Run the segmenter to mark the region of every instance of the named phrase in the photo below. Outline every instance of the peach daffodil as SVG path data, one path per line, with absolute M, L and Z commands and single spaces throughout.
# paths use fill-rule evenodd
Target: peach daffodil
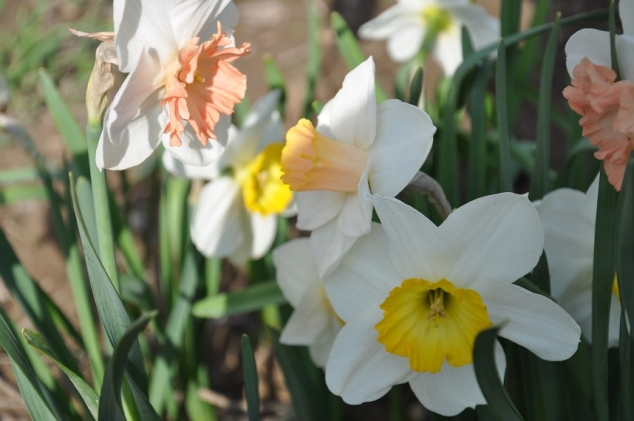
M 293 213 L 293 195 L 288 186 L 281 181 L 281 152 L 283 145 L 283 129 L 280 116 L 276 109 L 280 95 L 280 91 L 272 91 L 252 106 L 240 130 L 231 127 L 226 149 L 220 158 L 207 166 L 200 167 L 184 164 L 165 152 L 162 163 L 171 172 L 179 176 L 210 180 L 202 189 L 193 212 L 190 230 L 193 243 L 202 254 L 208 257 L 227 257 L 237 265 L 243 266 L 251 259 L 258 259 L 269 251 L 277 232 L 277 219 L 279 215 Z
M 349 404 L 358 404 L 379 399 L 394 385 L 408 382 L 417 398 L 429 410 L 445 416 L 452 416 L 486 402 L 477 382 L 473 365 L 473 346 L 478 333 L 493 325 L 501 325 L 500 336 L 525 347 L 542 359 L 556 361 L 567 359 L 577 350 L 581 329 L 564 310 L 548 298 L 531 292 L 512 283 L 531 271 L 538 261 L 543 249 L 544 237 L 538 214 L 525 196 L 505 193 L 477 199 L 457 209 L 438 227 L 412 208 L 395 199 L 376 195 L 371 197 L 381 223 L 355 244 L 332 274 L 324 278 L 327 294 L 334 309 L 345 323 L 334 342 L 326 368 L 326 382 L 330 390 Z M 503 379 L 506 363 L 503 348 L 497 343 L 495 357 L 498 371 Z
M 309 238 L 299 238 L 290 241 L 275 249 L 273 253 L 273 259 L 276 269 L 276 278 L 282 292 L 294 310 L 281 333 L 280 342 L 289 345 L 302 345 L 308 347 L 311 358 L 315 364 L 321 368 L 325 367 L 331 349 L 335 339 L 343 325 L 343 321 L 336 314 L 326 294 L 324 282 L 318 275 L 312 256 Z
M 427 114 L 419 108 L 397 100 L 389 100 L 377 105 L 375 91 L 374 63 L 371 56 L 346 76 L 342 87 L 333 99 L 327 103 L 318 117 L 317 128 L 304 118 L 286 133 L 286 145 L 282 153 L 283 181 L 295 191 L 298 210 L 297 228 L 311 231 L 311 246 L 319 275 L 323 276 L 334 269 L 342 257 L 359 237 L 370 232 L 372 213 L 371 194 L 394 197 L 406 186 L 422 165 L 431 148 L 435 127 Z
M 246 77 L 229 63 L 250 52 L 249 43 L 234 48 L 229 36 L 238 19 L 237 7 L 229 0 L 174 0 L 170 1 L 130 0 L 115 0 L 113 5 L 115 33 L 114 42 L 120 70 L 128 75 L 113 100 L 104 117 L 104 126 L 97 150 L 96 161 L 100 168 L 121 170 L 137 165 L 148 157 L 161 142 L 168 152 L 184 163 L 199 166 L 208 164 L 219 156 L 224 148 L 233 107 L 243 98 L 246 88 Z
M 579 123 L 583 128 L 583 136 L 588 137 L 592 144 L 600 148 L 594 156 L 603 161 L 609 182 L 620 192 L 625 171 L 631 152 L 634 148 L 634 0 L 622 0 L 618 3 L 624 31 L 624 35 L 616 35 L 615 42 L 621 80 L 616 82 L 617 73 L 612 70 L 612 63 L 609 32 L 592 29 L 583 29 L 575 33 L 568 41 L 565 48 L 567 60 L 567 67 L 572 79 L 571 86 L 567 87 L 563 93 L 571 108 L 582 116 Z

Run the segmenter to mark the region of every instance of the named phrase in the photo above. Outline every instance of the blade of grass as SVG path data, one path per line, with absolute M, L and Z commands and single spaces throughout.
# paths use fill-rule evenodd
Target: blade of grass
M 34 185 L 27 186 L 13 186 L 0 189 L 0 205 L 7 204 L 12 204 L 32 200 L 47 200 L 47 195 L 45 190 L 42 186 Z
M 549 176 L 550 168 L 550 132 L 552 93 L 552 88 L 559 32 L 561 24 L 561 14 L 557 13 L 554 26 L 549 37 L 543 61 L 540 83 L 540 88 L 538 109 L 537 136 L 535 157 L 535 168 L 532 175 L 530 195 L 531 200 L 539 200 L 550 191 L 550 180 Z
M 487 167 L 486 162 L 487 140 L 486 141 L 487 132 L 486 97 L 486 89 L 492 65 L 492 61 L 485 61 L 478 71 L 474 83 L 469 100 L 469 111 L 471 119 L 471 138 L 469 143 L 468 184 L 468 200 L 472 200 L 486 195 L 487 183 Z
M 421 96 L 423 92 L 423 88 L 424 72 L 422 67 L 418 67 L 415 72 L 412 78 L 409 91 L 409 101 L 408 101 L 411 105 L 418 106 Z
M 97 419 L 99 396 L 85 380 L 78 374 L 64 365 L 57 357 L 52 349 L 48 345 L 42 335 L 28 329 L 23 329 L 22 334 L 25 340 L 28 344 L 53 361 L 57 367 L 65 373 L 76 388 L 94 419 Z
M 510 138 L 509 125 L 507 88 L 506 51 L 506 46 L 503 40 L 501 40 L 498 49 L 498 58 L 496 72 L 496 92 L 497 114 L 497 122 L 499 135 L 500 155 L 499 167 L 500 187 L 500 192 L 508 192 L 513 191 L 510 167 L 511 158 L 510 155 Z
M 133 348 L 137 343 L 137 337 L 144 329 L 149 321 L 158 314 L 156 311 L 145 314 L 129 326 L 116 345 L 111 358 L 107 364 L 99 402 L 99 408 L 98 421 L 104 421 L 125 420 L 121 396 L 124 373 L 127 365 L 128 355 Z M 160 420 L 158 416 L 148 418 L 143 418 L 143 420 Z
M 279 287 L 275 281 L 267 281 L 245 288 L 244 290 L 232 293 L 224 293 L 202 299 L 195 303 L 192 309 L 192 314 L 197 317 L 206 318 L 217 318 L 249 312 L 258 310 L 270 304 L 278 304 L 287 303 Z
M 241 339 L 242 357 L 243 370 L 245 393 L 247 404 L 248 421 L 259 421 L 260 405 L 260 400 L 258 388 L 258 376 L 253 347 L 249 338 L 246 334 L 243 334 Z
M 473 353 L 473 363 L 478 383 L 483 394 L 494 417 L 499 421 L 519 421 L 523 420 L 520 414 L 511 401 L 503 385 L 495 363 L 495 354 L 496 338 L 500 327 L 498 326 L 481 331 L 476 338 Z
M 315 98 L 315 87 L 320 74 L 321 67 L 320 34 L 321 19 L 317 4 L 317 0 L 307 0 L 308 39 L 308 56 L 306 72 L 307 74 L 307 85 L 304 98 L 303 116 L 308 119 L 313 111 L 312 104 Z

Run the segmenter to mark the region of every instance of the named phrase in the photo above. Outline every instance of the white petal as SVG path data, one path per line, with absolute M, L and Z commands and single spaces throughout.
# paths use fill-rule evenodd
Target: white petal
M 444 256 L 439 251 L 444 247 L 444 243 L 438 234 L 439 230 L 431 221 L 411 207 L 395 199 L 374 195 L 372 199 L 375 208 L 388 237 L 390 244 L 389 251 L 391 259 L 402 280 L 410 278 L 420 278 L 435 281 L 445 277 L 443 269 L 448 264 L 443 262 Z
M 298 307 L 304 293 L 311 286 L 318 285 L 322 282 L 317 273 L 316 267 L 312 259 L 309 238 L 304 237 L 292 240 L 276 248 L 273 252 L 273 261 L 276 268 L 276 279 L 285 297 L 294 308 Z
M 158 92 L 162 85 L 160 78 L 163 73 L 160 63 L 144 51 L 139 58 L 137 65 L 124 81 L 114 98 L 104 117 L 104 126 L 107 131 L 112 143 L 119 145 L 123 143 L 127 128 L 133 119 L 140 117 L 150 109 L 157 107 L 161 99 L 162 93 Z
M 310 231 L 318 228 L 331 221 L 338 215 L 342 208 L 346 198 L 347 194 L 345 193 L 325 191 L 309 191 L 305 192 L 296 192 L 294 196 L 297 203 L 298 212 L 297 229 Z
M 566 58 L 566 65 L 570 76 L 573 77 L 573 70 L 581 61 L 586 56 L 593 64 L 611 67 L 611 60 L 609 32 L 586 28 L 578 31 L 570 37 L 565 46 Z
M 619 13 L 624 33 L 630 35 L 634 35 L 634 1 L 630 0 L 619 0 Z
M 455 416 L 467 408 L 473 408 L 477 405 L 487 404 L 477 381 L 474 368 L 472 364 L 460 367 L 454 367 L 445 362 L 438 374 L 422 373 L 410 381 L 410 385 L 417 398 L 428 410 L 447 417 Z M 504 352 L 500 344 L 496 340 L 495 357 L 498 373 L 503 380 L 506 367 L 506 360 Z
M 369 176 L 372 193 L 388 197 L 394 197 L 406 186 L 423 164 L 432 146 L 433 138 L 436 128 L 427 114 L 417 107 L 395 100 L 387 100 L 379 105 L 377 116 L 377 130 L 375 142 L 369 150 L 370 171 Z
M 617 52 L 617 56 L 622 80 L 623 79 L 631 81 L 634 81 L 634 35 L 618 35 L 615 41 Z
M 238 10 L 231 0 L 176 0 L 170 16 L 175 38 L 179 46 L 184 45 L 185 41 L 195 37 L 200 37 L 202 41 L 209 39 L 209 37 L 217 32 L 217 21 L 220 20 L 223 25 L 223 31 L 231 33 L 238 20 Z
M 280 338 L 280 342 L 290 345 L 311 345 L 317 343 L 320 338 L 327 332 L 329 326 L 330 314 L 328 309 L 325 304 L 321 285 L 315 285 L 305 291 L 300 303 L 295 309 L 283 329 Z
M 258 213 L 250 213 L 250 218 L 252 238 L 251 253 L 251 258 L 256 260 L 264 256 L 270 249 L 275 239 L 277 232 L 277 215 L 270 215 L 264 216 Z
M 216 126 L 215 131 L 217 136 L 217 140 L 209 139 L 205 146 L 200 142 L 191 126 L 186 122 L 184 122 L 185 131 L 179 136 L 182 142 L 182 146 L 171 146 L 169 134 L 162 134 L 162 142 L 165 150 L 175 156 L 175 158 L 186 164 L 197 166 L 203 166 L 208 165 L 221 156 L 228 137 L 228 131 L 230 124 L 230 117 L 222 114 Z
M 346 75 L 341 88 L 332 101 L 332 110 L 330 114 L 330 128 L 332 133 L 337 140 L 366 149 L 374 142 L 376 121 L 375 68 L 373 59 L 370 57 Z
M 277 127 L 281 126 L 279 115 L 276 110 L 279 100 L 280 94 L 280 90 L 275 90 L 258 100 L 251 108 L 245 117 L 242 127 L 231 140 L 227 145 L 225 151 L 220 159 L 222 168 L 234 166 L 239 167 L 246 165 L 262 150 L 262 142 L 263 138 L 269 129 L 272 123 L 276 123 Z M 282 135 L 276 140 L 281 143 L 284 140 Z
M 333 98 L 326 103 L 317 117 L 317 124 L 316 128 L 318 132 L 330 138 L 334 138 L 335 137 L 330 128 L 331 126 L 331 115 L 333 108 Z
M 403 25 L 400 29 L 392 34 L 387 41 L 387 50 L 391 59 L 397 62 L 404 62 L 414 58 L 421 48 L 425 34 L 424 28 L 418 23 L 409 23 Z
M 357 239 L 357 237 L 351 237 L 345 236 L 342 232 L 337 229 L 337 221 L 333 220 L 313 231 L 310 238 L 313 258 L 316 264 L 318 273 L 322 278 L 333 271 L 342 259 L 344 254 L 349 250 Z
M 461 31 L 459 27 L 453 26 L 448 30 L 439 33 L 435 41 L 435 46 L 433 52 L 433 56 L 441 66 L 445 75 L 452 76 L 463 60 L 462 53 L 462 48 Z
M 504 282 L 499 282 L 488 280 L 483 280 L 474 285 L 474 289 L 480 294 L 487 309 L 490 320 L 494 324 L 506 323 L 500 331 L 501 336 L 528 349 L 542 359 L 550 361 L 560 361 L 570 358 L 577 350 L 581 332 L 580 328 L 576 322 L 560 307 L 556 303 L 545 297 L 528 291 L 518 286 Z
M 342 232 L 345 236 L 355 238 L 368 233 L 370 230 L 370 225 L 372 217 L 372 209 L 371 196 L 368 183 L 368 170 L 366 169 L 360 180 L 358 192 L 354 194 L 347 194 L 339 216 L 337 222 L 338 230 Z
M 129 123 L 124 131 L 119 145 L 113 144 L 110 139 L 105 128 L 102 132 L 97 148 L 96 155 L 96 165 L 101 169 L 123 170 L 138 165 L 150 156 L 160 143 L 161 133 L 164 125 L 160 122 L 166 121 L 167 117 L 164 111 L 163 107 L 159 106 L 157 101 L 154 107 L 143 111 L 140 115 Z
M 219 161 L 215 161 L 208 165 L 204 166 L 195 166 L 186 164 L 175 158 L 175 156 L 170 153 L 164 153 L 162 156 L 162 161 L 163 165 L 167 171 L 176 176 L 192 179 L 197 179 L 210 180 L 214 178 L 219 177 L 221 172 L 218 167 L 217 162 Z
M 362 25 L 359 29 L 358 34 L 361 39 L 378 40 L 385 39 L 407 24 L 418 23 L 420 27 L 420 21 L 416 16 L 416 10 L 410 5 L 402 3 L 397 3 L 383 12 L 378 16 Z
M 126 74 L 134 70 L 144 49 L 153 57 L 161 63 L 165 64 L 177 54 L 179 49 L 171 27 L 170 17 L 173 1 L 162 2 L 158 4 L 153 0 L 115 0 L 113 6 L 113 14 L 115 38 L 115 46 L 119 62 L 119 69 Z
M 480 49 L 494 43 L 498 43 L 500 36 L 500 23 L 498 19 L 492 16 L 480 5 L 471 3 L 465 3 L 467 4 L 448 7 L 448 11 L 456 21 L 456 26 L 460 34 L 460 28 L 463 24 L 468 30 L 475 49 Z
M 325 368 L 328 359 L 338 333 L 341 330 L 342 326 L 335 318 L 331 318 L 330 326 L 330 330 L 328 331 L 324 340 L 318 343 L 309 346 L 309 353 L 311 358 L 316 365 L 321 368 Z
M 621 306 L 619 301 L 616 296 L 617 295 L 612 294 L 611 299 L 611 303 L 609 319 L 608 340 L 608 347 L 618 347 L 619 345 L 620 330 L 621 316 Z
M 448 248 L 445 252 L 452 261 L 444 274 L 446 278 L 458 286 L 465 287 L 481 279 L 489 279 L 510 282 L 514 282 L 534 268 L 542 254 L 544 243 L 544 234 L 539 215 L 526 196 L 510 193 L 502 193 L 480 198 L 468 203 L 451 213 L 447 219 L 439 228 L 444 244 Z
M 200 252 L 207 257 L 225 257 L 231 254 L 242 244 L 245 239 L 244 231 L 247 226 L 246 216 L 241 201 L 239 184 L 229 177 L 220 177 L 219 179 L 209 182 L 201 191 L 198 203 L 194 210 L 191 225 L 191 235 L 192 241 Z
M 372 223 L 372 228 L 370 233 L 360 238 L 346 255 L 337 268 L 324 280 L 328 296 L 334 309 L 341 319 L 347 322 L 353 319 L 367 307 L 378 307 L 388 296 L 390 291 L 401 283 L 406 278 L 401 278 L 394 267 L 389 256 L 389 241 L 384 229 L 380 224 Z
M 408 359 L 391 354 L 385 351 L 384 346 L 376 340 L 378 334 L 374 327 L 381 319 L 380 308 L 366 310 L 344 326 L 335 340 L 326 368 L 326 383 L 331 392 L 341 397 L 348 404 L 358 404 L 375 400 L 386 394 L 393 385 L 408 381 L 416 374 L 410 368 Z
M 590 220 L 586 215 L 587 207 L 585 203 L 588 197 L 581 192 L 570 189 L 558 189 L 546 195 L 540 205 L 536 207 L 543 224 L 545 236 L 545 246 L 551 278 L 551 293 L 558 301 L 564 292 L 574 284 L 584 283 L 584 277 L 591 284 L 591 277 L 593 262 L 594 236 L 594 214 Z M 593 205 L 596 214 L 596 197 Z

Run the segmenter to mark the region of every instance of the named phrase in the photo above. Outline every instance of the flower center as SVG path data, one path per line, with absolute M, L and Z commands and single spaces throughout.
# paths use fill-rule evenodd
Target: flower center
M 592 63 L 588 58 L 584 58 L 573 70 L 572 86 L 566 87 L 563 93 L 570 106 L 574 111 L 582 116 L 579 123 L 583 128 L 583 136 L 588 137 L 591 143 L 599 147 L 599 151 L 595 152 L 595 157 L 604 161 L 605 168 L 609 181 L 617 190 L 621 189 L 624 173 L 630 153 L 634 147 L 634 84 L 626 80 L 616 82 L 616 73 L 610 68 Z
M 478 293 L 473 290 L 457 288 L 445 278 L 435 282 L 414 278 L 403 280 L 401 285 L 391 290 L 388 296 L 380 306 L 383 311 L 383 318 L 375 327 L 378 333 L 377 341 L 385 346 L 386 351 L 409 359 L 411 369 L 417 372 L 425 372 L 436 373 L 440 371 L 444 360 L 456 368 L 472 363 L 472 351 L 474 342 L 478 333 L 492 324 L 488 316 L 487 309 Z
M 236 178 L 241 185 L 244 204 L 247 209 L 253 213 L 259 213 L 263 215 L 278 214 L 284 211 L 288 206 L 292 199 L 293 194 L 287 185 L 282 182 L 281 155 L 283 146 L 280 142 L 279 144 L 271 144 L 260 153 L 248 164 L 244 167 L 236 171 Z
M 424 8 L 421 13 L 423 21 L 428 31 L 432 30 L 437 33 L 447 30 L 452 24 L 452 19 L 450 14 L 445 10 L 437 6 L 432 5 Z
M 298 124 L 287 132 L 286 139 L 287 143 L 282 152 L 282 179 L 293 191 L 322 190 L 345 192 L 356 192 L 363 173 L 367 164 L 367 151 L 353 145 L 347 144 L 324 136 L 317 131 L 309 120 L 301 119 Z
M 250 45 L 246 43 L 239 47 L 227 47 L 232 41 L 222 30 L 220 22 L 218 22 L 218 33 L 199 45 L 199 38 L 193 38 L 187 41 L 178 54 L 178 59 L 171 65 L 166 68 L 165 75 L 166 92 L 160 104 L 169 106 L 170 121 L 165 126 L 164 133 L 170 133 L 170 146 L 182 146 L 180 136 L 184 130 L 183 121 L 188 121 L 200 142 L 204 145 L 211 139 L 217 139 L 214 130 L 221 114 L 232 115 L 234 105 L 240 102 L 246 92 L 246 76 L 229 63 L 251 52 Z

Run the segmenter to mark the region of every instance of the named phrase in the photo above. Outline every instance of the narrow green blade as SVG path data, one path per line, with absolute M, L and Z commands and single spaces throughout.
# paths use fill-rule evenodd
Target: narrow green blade
M 245 334 L 243 334 L 241 339 L 242 349 L 242 355 L 243 371 L 245 387 L 245 393 L 247 404 L 248 421 L 259 421 L 259 416 L 260 400 L 258 388 L 258 376 L 256 363 L 254 355 L 254 351 L 249 337 Z
M 267 305 L 272 304 L 281 304 L 287 302 L 275 281 L 270 281 L 257 284 L 238 292 L 220 294 L 203 299 L 195 303 L 192 310 L 193 315 L 204 318 L 216 318 L 258 310 Z

